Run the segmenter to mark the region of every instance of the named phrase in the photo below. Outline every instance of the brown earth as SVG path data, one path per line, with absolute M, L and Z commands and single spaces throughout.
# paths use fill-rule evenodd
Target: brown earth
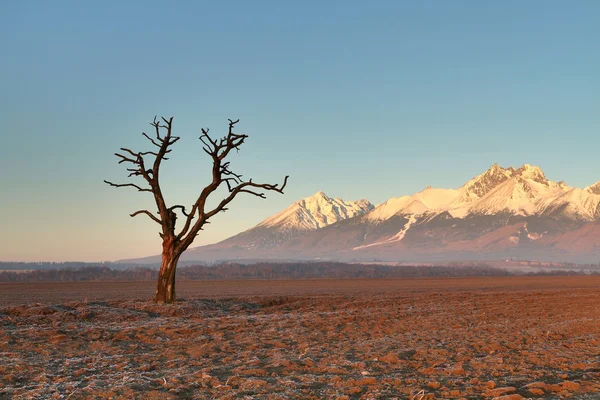
M 118 398 L 122 399 L 211 398 L 308 399 L 312 398 L 413 399 L 451 398 L 486 399 L 559 398 L 586 399 L 600 398 L 600 277 L 506 277 L 498 278 L 179 282 L 180 302 L 173 306 L 157 306 L 144 300 L 152 297 L 152 282 L 47 283 L 0 284 L 0 398 Z

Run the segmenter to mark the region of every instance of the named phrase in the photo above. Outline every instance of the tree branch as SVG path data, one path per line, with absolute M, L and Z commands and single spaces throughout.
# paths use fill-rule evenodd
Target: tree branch
M 158 153 L 155 154 L 155 160 L 152 169 L 154 173 L 154 176 L 158 176 L 158 171 L 162 160 L 165 159 L 165 155 L 170 151 L 169 147 L 177 141 L 180 137 L 171 137 L 172 122 L 173 118 L 171 117 L 168 121 L 163 117 L 160 118 L 165 121 L 165 125 L 161 125 L 156 119 L 156 117 L 151 125 L 155 127 L 156 131 L 157 138 L 161 144 Z M 162 128 L 166 129 L 167 131 L 164 137 L 160 137 L 160 129 Z
M 170 211 L 174 211 L 176 209 L 181 209 L 182 214 L 187 217 L 189 217 L 189 215 L 185 210 L 185 206 L 181 205 L 174 205 L 169 208 Z
M 151 218 L 151 219 L 157 223 L 162 225 L 162 223 L 160 219 L 153 215 L 147 210 L 139 210 L 129 215 L 132 217 L 134 217 L 141 214 L 145 214 Z
M 120 164 L 124 162 L 130 162 L 134 164 L 137 164 L 137 161 L 133 159 L 131 159 L 123 155 L 118 153 L 114 153 L 115 155 L 116 156 L 121 158 L 121 160 L 117 163 Z
M 205 187 L 194 204 L 191 211 L 186 220 L 183 228 L 177 236 L 177 240 L 182 240 L 181 246 L 184 250 L 189 246 L 204 224 L 209 223 L 208 219 L 220 212 L 227 211 L 226 206 L 240 193 L 248 193 L 262 198 L 266 198 L 264 191 L 274 191 L 282 193 L 287 184 L 288 176 L 286 176 L 282 185 L 274 184 L 261 184 L 255 183 L 250 180 L 246 182 L 242 179 L 242 175 L 231 171 L 229 162 L 222 162 L 234 148 L 238 151 L 240 147 L 245 141 L 247 135 L 234 133 L 235 126 L 239 120 L 229 120 L 229 128 L 227 134 L 218 141 L 209 135 L 209 129 L 201 128 L 202 133 L 199 138 L 203 145 L 202 149 L 213 159 L 212 182 Z M 208 212 L 204 208 L 208 197 L 224 182 L 227 186 L 229 194 L 216 208 Z M 194 224 L 192 223 L 197 214 L 198 218 Z M 263 189 L 261 191 L 252 189 Z
M 153 192 L 153 190 L 152 189 L 148 189 L 142 188 L 139 186 L 135 184 L 131 183 L 121 184 L 117 184 L 104 180 L 104 182 L 114 187 L 133 187 L 137 189 L 141 192 Z
M 177 240 L 180 240 L 185 236 L 189 229 L 197 211 L 198 207 L 198 200 L 193 206 L 191 211 L 187 217 L 183 227 L 180 232 L 177 236 Z M 201 214 L 200 212 L 200 216 L 201 218 Z
M 262 198 L 266 198 L 265 192 L 258 192 L 246 188 L 253 188 L 262 189 L 268 191 L 273 191 L 284 194 L 282 193 L 286 186 L 289 176 L 286 176 L 283 183 L 280 188 L 278 184 L 258 184 L 251 181 L 244 182 L 235 187 L 230 190 L 230 195 L 220 202 L 220 204 L 211 211 L 206 214 L 206 219 L 210 219 L 209 218 L 224 210 L 224 207 L 228 204 L 234 199 L 237 194 L 242 193 L 246 193 L 254 195 Z
M 152 144 L 160 148 L 161 146 L 161 145 L 148 136 L 145 132 L 142 132 L 142 135 L 146 137 Z
M 157 116 L 155 116 L 153 121 L 151 124 L 155 129 L 156 137 L 158 141 L 162 143 L 164 140 L 160 135 L 160 130 L 161 126 L 157 120 Z

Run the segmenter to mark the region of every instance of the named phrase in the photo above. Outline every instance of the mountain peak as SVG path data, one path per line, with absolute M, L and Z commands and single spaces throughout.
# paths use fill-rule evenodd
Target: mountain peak
M 469 181 L 461 188 L 464 193 L 463 200 L 468 200 L 477 199 L 482 197 L 500 184 L 512 177 L 514 173 L 512 168 L 507 169 L 503 168 L 496 163 L 494 163 L 490 168 L 483 173 L 473 178 Z
M 494 174 L 505 171 L 505 169 L 501 167 L 498 163 L 494 163 L 485 173 L 490 174 Z
M 589 186 L 584 189 L 586 191 L 593 194 L 600 195 L 600 181 L 599 181 L 594 184 Z
M 374 208 L 372 204 L 366 200 L 352 201 L 345 201 L 339 198 L 332 198 L 326 195 L 322 190 L 313 195 L 300 200 L 294 203 L 286 209 L 279 213 L 263 221 L 259 226 L 268 227 L 274 227 L 285 230 L 309 230 L 321 228 L 342 220 L 366 213 Z
M 525 179 L 530 179 L 537 182 L 542 183 L 547 182 L 547 178 L 541 168 L 537 166 L 533 166 L 529 164 L 524 164 L 515 171 L 520 176 Z
M 331 200 L 331 199 L 326 193 L 322 191 L 317 192 L 311 196 L 302 199 L 297 201 L 297 203 L 308 202 L 327 202 Z

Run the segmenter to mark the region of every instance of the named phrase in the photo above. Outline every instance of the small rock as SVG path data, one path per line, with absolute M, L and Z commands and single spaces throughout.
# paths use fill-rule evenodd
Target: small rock
M 63 334 L 52 335 L 48 340 L 48 342 L 54 344 L 61 343 L 67 340 L 67 336 Z
M 363 378 L 356 381 L 356 385 L 358 386 L 373 385 L 377 383 L 377 379 L 372 377 L 367 377 L 369 378 Z
M 563 381 L 561 385 L 563 390 L 568 390 L 571 392 L 580 392 L 581 390 L 581 385 L 578 383 L 570 381 Z
M 541 389 L 545 391 L 549 390 L 548 389 L 548 385 L 546 383 L 542 382 L 534 382 L 524 386 L 524 388 L 530 389 L 533 388 Z
M 528 392 L 533 395 L 539 396 L 540 395 L 544 395 L 545 393 L 542 389 L 536 388 L 532 388 L 528 389 Z
M 395 354 L 390 352 L 386 355 L 380 358 L 379 360 L 389 364 L 396 364 L 400 362 L 400 361 L 399 357 Z
M 559 392 L 563 389 L 562 388 L 559 384 L 551 384 L 553 385 L 549 385 L 546 387 L 550 390 L 549 391 L 555 392 Z
M 511 387 L 503 387 L 499 388 L 493 389 L 486 391 L 484 395 L 488 397 L 495 397 L 503 395 L 511 392 L 515 392 L 517 388 Z
M 433 389 L 438 389 L 441 385 L 440 383 L 436 381 L 432 381 L 427 384 L 427 386 Z

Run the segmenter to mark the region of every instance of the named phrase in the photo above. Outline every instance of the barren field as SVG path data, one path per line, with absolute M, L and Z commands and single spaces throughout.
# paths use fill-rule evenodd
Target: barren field
M 170 398 L 281 399 L 390 399 L 499 399 L 544 398 L 600 399 L 600 277 L 524 277 L 429 279 L 178 282 L 179 303 L 173 306 L 158 306 L 146 301 L 153 296 L 153 282 L 51 283 L 0 284 L 0 398 L 30 399 L 59 398 L 166 399 Z

